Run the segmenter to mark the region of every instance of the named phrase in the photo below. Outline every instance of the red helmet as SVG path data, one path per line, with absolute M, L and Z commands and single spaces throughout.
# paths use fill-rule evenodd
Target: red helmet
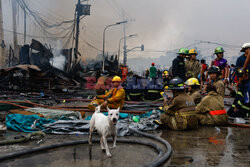
M 152 66 L 156 64 L 154 63 L 153 61 Z

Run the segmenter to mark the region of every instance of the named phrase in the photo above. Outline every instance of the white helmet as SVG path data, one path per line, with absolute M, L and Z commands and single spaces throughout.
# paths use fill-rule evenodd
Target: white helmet
M 250 48 L 250 43 L 245 43 L 242 45 L 241 52 L 244 52 L 246 50 L 244 49 Z

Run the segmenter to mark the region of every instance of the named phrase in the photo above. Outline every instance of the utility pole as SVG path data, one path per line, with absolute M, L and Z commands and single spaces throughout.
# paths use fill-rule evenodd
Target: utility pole
M 18 50 L 18 46 L 17 35 L 16 31 L 17 32 L 16 22 L 17 10 L 17 1 L 11 1 L 12 3 L 12 8 L 13 24 L 13 37 L 14 49 L 14 53 L 15 59 L 16 57 L 19 61 Z
M 26 26 L 27 28 L 26 19 L 26 10 L 24 8 L 24 44 L 26 44 Z
M 80 7 L 81 3 L 80 0 L 78 0 L 78 3 L 76 7 L 77 18 L 76 19 L 76 36 L 75 45 L 75 49 L 74 56 L 75 54 L 75 59 L 77 59 L 78 50 L 79 40 L 79 35 L 80 31 L 79 33 L 80 19 Z
M 123 24 L 124 38 L 124 54 L 123 65 L 126 66 L 127 60 L 127 51 L 126 38 L 126 26 L 127 25 Z
M 0 0 L 0 42 L 3 43 L 4 39 L 3 23 L 3 19 L 2 6 L 2 0 Z M 5 64 L 5 55 L 4 46 L 1 47 L 0 45 L 0 68 L 3 68 Z

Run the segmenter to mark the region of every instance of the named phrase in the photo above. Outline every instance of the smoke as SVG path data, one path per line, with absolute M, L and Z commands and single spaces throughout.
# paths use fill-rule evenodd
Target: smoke
M 66 60 L 65 55 L 64 57 L 61 53 L 62 47 L 62 42 L 58 40 L 58 42 L 57 40 L 54 44 L 53 42 L 52 48 L 53 47 L 52 51 L 53 55 L 53 58 L 50 59 L 50 64 L 54 67 L 61 70 L 64 70 L 64 65 L 65 67 Z
M 90 58 L 94 58 L 101 53 L 102 47 L 102 40 L 103 31 L 106 26 L 123 20 L 122 11 L 125 10 L 125 18 L 129 21 L 126 27 L 126 35 L 138 34 L 137 38 L 127 40 L 127 47 L 131 48 L 145 44 L 145 52 L 128 52 L 128 59 L 137 57 L 148 58 L 154 58 L 166 54 L 163 52 L 146 52 L 150 50 L 163 51 L 177 49 L 181 47 L 187 46 L 193 43 L 197 40 L 210 41 L 220 43 L 230 44 L 240 46 L 249 40 L 250 33 L 249 29 L 250 25 L 249 18 L 250 12 L 249 8 L 250 4 L 250 0 L 241 0 L 239 1 L 233 0 L 164 0 L 92 0 L 87 3 L 91 4 L 91 15 L 85 17 L 81 20 L 80 29 L 79 50 L 83 57 Z M 70 1 L 68 0 L 26 0 L 32 8 L 37 10 L 47 19 L 51 21 L 56 20 L 71 20 L 74 15 L 74 11 L 77 0 Z M 112 53 L 117 52 L 119 41 L 123 35 L 123 30 L 121 24 L 107 29 L 105 42 L 105 51 Z M 11 9 L 8 4 L 8 0 L 3 0 L 4 22 L 5 29 L 12 29 L 11 22 Z M 196 45 L 204 56 L 210 57 L 216 45 L 206 44 Z M 231 48 L 227 47 L 225 54 L 225 58 L 230 59 L 234 56 L 238 56 L 239 48 Z M 28 30 L 29 34 L 43 36 L 33 24 L 31 21 L 28 21 Z M 20 16 L 20 25 L 18 31 L 22 33 L 22 16 Z M 11 38 L 11 33 L 7 32 L 5 38 Z

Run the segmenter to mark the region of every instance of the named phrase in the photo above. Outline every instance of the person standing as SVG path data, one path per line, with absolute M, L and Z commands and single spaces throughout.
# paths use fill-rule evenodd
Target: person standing
M 206 76 L 206 72 L 208 68 L 208 65 L 207 65 L 205 60 L 203 59 L 201 59 L 200 75 L 200 80 L 201 86 L 200 87 L 202 90 L 204 82 L 206 81 L 206 77 L 204 76 Z
M 154 61 L 151 65 L 149 72 L 150 73 L 150 77 L 155 85 L 156 82 L 157 70 L 155 66 L 155 65 Z
M 185 72 L 186 74 L 185 65 L 185 60 L 184 62 L 185 57 L 188 53 L 188 49 L 184 48 L 180 48 L 177 54 L 179 55 L 172 61 L 172 73 L 173 77 L 180 77 L 184 82 L 186 79 Z
M 126 82 L 128 71 L 128 69 L 126 65 L 125 65 L 121 67 L 122 77 L 122 82 L 123 84 L 125 80 Z
M 193 78 L 198 78 L 198 76 L 200 72 L 200 64 L 197 60 L 196 58 L 197 54 L 197 51 L 194 49 L 190 49 L 189 52 L 189 61 L 188 59 L 185 63 L 186 77 L 186 79 Z
M 239 57 L 238 58 L 236 62 L 236 68 L 239 69 L 243 67 L 243 72 L 244 72 L 248 69 L 249 72 L 250 70 L 250 64 L 248 62 L 247 58 L 250 59 L 248 55 L 250 54 L 250 43 L 245 43 L 242 45 L 241 52 L 244 52 L 244 54 Z M 244 66 L 245 64 L 245 68 L 244 70 Z
M 224 56 L 224 52 L 225 52 L 223 48 L 219 46 L 220 47 L 216 47 L 214 53 L 214 55 L 215 53 L 217 57 L 216 59 L 212 61 L 211 66 L 214 66 L 212 65 L 219 67 L 221 73 L 221 77 L 222 77 L 224 83 L 230 82 L 229 81 L 229 67 L 227 63 L 227 60 L 223 58 Z

